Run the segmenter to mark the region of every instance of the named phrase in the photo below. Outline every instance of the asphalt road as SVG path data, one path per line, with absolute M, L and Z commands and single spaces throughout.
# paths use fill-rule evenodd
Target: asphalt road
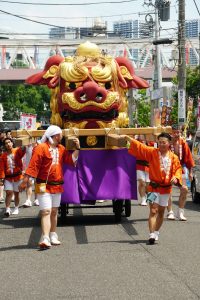
M 186 209 L 187 222 L 165 220 L 162 229 L 159 242 L 154 245 L 147 245 L 148 229 L 147 225 L 148 207 L 140 207 L 136 201 L 132 201 L 132 213 L 130 218 L 123 217 L 121 224 L 115 224 L 112 208 L 104 207 L 108 202 L 101 204 L 101 208 L 71 208 L 68 216 L 66 225 L 58 227 L 58 233 L 63 245 L 44 251 L 39 251 L 37 245 L 41 234 L 38 207 L 21 208 L 19 216 L 12 216 L 8 218 L 3 218 L 4 204 L 0 204 L 0 262 L 1 276 L 0 299 L 27 299 L 92 299 L 169 299 L 200 299 L 200 213 L 200 205 L 193 204 L 189 196 Z M 175 211 L 177 206 L 177 190 L 173 194 Z M 23 193 L 21 204 L 25 198 Z

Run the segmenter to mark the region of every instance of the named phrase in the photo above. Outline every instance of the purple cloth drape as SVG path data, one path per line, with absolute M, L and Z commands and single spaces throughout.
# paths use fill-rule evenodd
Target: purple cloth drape
M 127 149 L 119 149 L 115 150 L 84 150 L 80 152 L 76 168 L 65 165 L 64 168 L 64 191 L 62 195 L 62 203 L 77 203 L 75 204 L 87 203 L 87 201 L 121 199 L 137 199 L 136 169 L 136 161 L 134 157 L 128 154 Z

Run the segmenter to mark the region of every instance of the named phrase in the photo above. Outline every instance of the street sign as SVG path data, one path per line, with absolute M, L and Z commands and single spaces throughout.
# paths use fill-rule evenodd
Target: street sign
M 178 122 L 179 124 L 183 124 L 185 123 L 186 115 L 186 107 L 185 90 L 183 89 L 179 89 L 178 92 Z
M 156 100 L 162 98 L 163 98 L 163 88 L 158 88 L 160 89 L 156 89 L 152 91 L 151 92 L 151 100 Z

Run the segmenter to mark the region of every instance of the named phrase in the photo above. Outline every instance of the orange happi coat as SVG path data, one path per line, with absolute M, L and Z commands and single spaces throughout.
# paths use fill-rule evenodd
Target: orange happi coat
M 171 163 L 168 175 L 166 174 L 164 170 L 162 170 L 160 160 L 160 153 L 159 149 L 147 146 L 135 140 L 133 140 L 130 145 L 129 152 L 129 153 L 133 155 L 138 159 L 145 160 L 149 162 L 149 173 L 150 181 L 157 183 L 162 186 L 155 188 L 151 186 L 148 187 L 149 191 L 159 192 L 161 194 L 167 194 L 171 192 L 172 188 L 170 184 L 173 177 L 177 178 L 180 184 L 182 184 L 182 170 L 180 162 L 178 158 L 175 154 L 170 151 L 168 153 L 168 157 L 171 162 Z M 163 187 L 166 186 L 168 187 Z
M 42 182 L 47 182 L 46 191 L 50 193 L 58 193 L 63 192 L 62 184 L 63 182 L 63 173 L 62 169 L 63 163 L 68 163 L 66 164 L 74 165 L 71 154 L 66 150 L 64 146 L 59 144 L 54 150 L 50 146 L 48 142 L 46 142 L 36 146 L 33 151 L 32 157 L 29 164 L 27 170 L 26 168 L 25 174 L 38 179 L 35 181 Z M 56 185 L 49 184 L 53 183 Z
M 25 152 L 25 148 L 18 147 L 20 148 L 14 148 L 12 149 L 10 155 L 7 151 L 3 152 L 1 156 L 0 157 L 0 177 L 1 179 L 5 179 L 9 181 L 15 181 L 13 182 L 19 181 L 22 177 L 22 168 L 23 170 L 22 157 L 24 156 Z
M 137 159 L 136 162 L 136 170 L 147 172 L 149 173 L 149 163 L 147 161 L 143 160 L 141 160 Z M 145 141 L 137 140 L 140 142 L 146 145 L 147 145 L 147 142 Z
M 180 161 L 182 166 L 184 166 L 184 165 L 189 169 L 190 169 L 195 166 L 194 160 L 193 159 L 192 154 L 188 145 L 186 141 L 181 137 L 180 137 L 175 145 L 173 143 L 171 146 L 171 150 L 175 153 L 176 153 L 179 158 Z

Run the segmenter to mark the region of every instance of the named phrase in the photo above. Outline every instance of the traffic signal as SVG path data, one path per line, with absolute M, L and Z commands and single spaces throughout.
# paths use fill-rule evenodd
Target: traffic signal
M 174 40 L 172 40 L 168 38 L 164 38 L 162 39 L 154 40 L 153 43 L 153 45 L 166 44 L 172 44 Z

